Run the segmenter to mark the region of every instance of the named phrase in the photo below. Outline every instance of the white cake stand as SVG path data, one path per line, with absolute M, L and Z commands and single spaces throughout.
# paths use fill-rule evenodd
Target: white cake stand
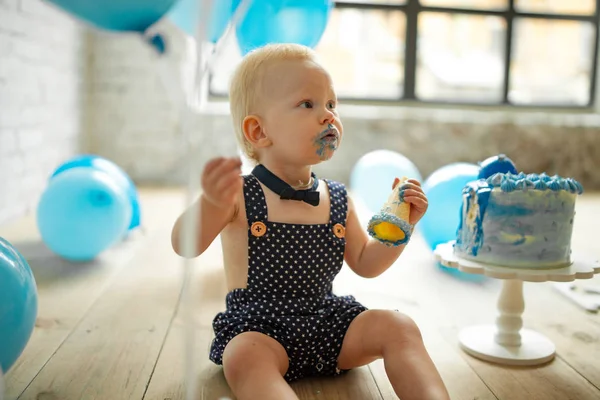
M 463 329 L 459 334 L 459 340 L 462 350 L 473 356 L 488 361 L 510 365 L 535 365 L 544 363 L 552 360 L 555 354 L 555 347 L 552 341 L 546 337 L 532 330 L 523 328 L 522 315 L 524 310 L 523 281 L 534 282 L 543 282 L 547 281 L 564 282 L 572 281 L 576 279 L 591 279 L 595 273 L 600 273 L 600 265 L 597 260 L 578 257 L 574 253 L 572 265 L 562 268 L 540 270 L 506 267 L 475 262 L 458 257 L 453 252 L 454 240 L 437 246 L 434 252 L 436 259 L 444 266 L 454 268 L 466 273 L 479 274 L 503 280 L 503 285 L 497 305 L 499 313 L 495 325 L 474 326 Z

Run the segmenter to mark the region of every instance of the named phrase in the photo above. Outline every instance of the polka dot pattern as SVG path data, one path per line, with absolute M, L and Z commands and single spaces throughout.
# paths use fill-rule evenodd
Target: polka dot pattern
M 353 319 L 366 309 L 351 296 L 338 296 L 332 293 L 332 283 L 342 266 L 345 247 L 345 237 L 339 234 L 339 227 L 345 227 L 347 211 L 347 194 L 343 184 L 326 180 L 330 195 L 330 221 L 326 224 L 287 224 L 268 221 L 267 207 L 262 187 L 253 175 L 244 176 L 244 194 L 248 224 L 248 284 L 246 289 L 234 289 L 226 295 L 226 310 L 218 314 L 213 321 L 215 335 L 210 352 L 210 359 L 217 364 L 222 364 L 222 355 L 227 343 L 238 334 L 249 331 L 261 332 L 277 340 L 287 351 L 290 363 L 285 379 L 290 382 L 306 376 L 319 375 L 336 375 L 342 373 L 337 367 L 337 360 L 345 333 Z M 267 230 L 258 235 L 250 228 L 256 222 L 262 222 Z

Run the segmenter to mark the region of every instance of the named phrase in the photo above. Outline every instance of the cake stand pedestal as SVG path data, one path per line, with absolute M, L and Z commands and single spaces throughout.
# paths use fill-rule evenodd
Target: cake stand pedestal
M 580 257 L 573 253 L 573 262 L 567 267 L 544 270 L 513 268 L 481 263 L 458 257 L 453 252 L 454 240 L 437 246 L 434 252 L 436 259 L 444 266 L 454 268 L 466 273 L 479 274 L 503 280 L 503 284 L 497 305 L 499 313 L 494 325 L 473 326 L 463 329 L 459 334 L 459 341 L 462 349 L 470 355 L 487 361 L 509 365 L 535 365 L 544 363 L 552 360 L 555 354 L 555 346 L 551 340 L 537 332 L 523 327 L 522 314 L 524 310 L 523 281 L 534 282 L 568 282 L 577 279 L 591 279 L 595 273 L 600 273 L 600 265 L 597 260 Z

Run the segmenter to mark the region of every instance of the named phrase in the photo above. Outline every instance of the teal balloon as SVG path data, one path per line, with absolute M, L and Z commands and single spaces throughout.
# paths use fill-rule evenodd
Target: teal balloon
M 160 19 L 170 10 L 175 3 L 175 0 L 105 0 L 101 1 L 91 0 L 46 0 L 68 13 L 93 26 L 101 29 L 113 31 L 124 31 L 143 32 Z
M 105 158 L 94 155 L 81 155 L 67 161 L 58 167 L 51 175 L 50 180 L 64 172 L 73 168 L 90 168 L 104 172 L 110 176 L 116 184 L 120 186 L 126 193 L 131 205 L 132 212 L 129 224 L 128 229 L 131 230 L 139 226 L 141 222 L 141 214 L 139 196 L 135 184 L 127 174 L 115 163 Z
M 379 212 L 388 198 L 392 191 L 392 187 L 395 177 L 400 178 L 404 176 L 421 181 L 421 174 L 415 165 L 406 157 L 396 152 L 388 150 L 376 150 L 366 154 L 359 159 L 351 171 L 350 182 L 350 188 L 354 196 L 360 199 L 365 206 L 373 213 Z
M 313 48 L 318 44 L 324 32 L 328 22 L 333 4 L 332 0 L 252 0 L 252 1 L 240 23 L 236 27 L 236 35 L 239 47 L 243 55 L 259 47 L 273 43 L 294 43 L 303 45 Z
M 469 181 L 478 180 L 479 166 L 468 163 L 454 163 L 445 166 L 433 172 L 425 181 L 423 185 L 423 190 L 428 199 L 428 208 L 425 214 L 418 224 L 419 230 L 430 248 L 434 250 L 437 245 L 455 239 L 460 219 L 460 210 L 462 202 L 462 190 Z
M 89 261 L 121 239 L 127 230 L 131 216 L 131 205 L 125 192 L 108 173 L 91 168 L 73 168 L 59 174 L 52 179 L 40 199 L 37 209 L 37 225 L 43 241 L 56 254 L 70 261 Z
M 27 345 L 34 328 L 38 310 L 38 301 L 37 288 L 34 276 L 26 260 L 16 248 L 4 238 L 0 237 L 0 369 L 6 373 L 18 358 Z

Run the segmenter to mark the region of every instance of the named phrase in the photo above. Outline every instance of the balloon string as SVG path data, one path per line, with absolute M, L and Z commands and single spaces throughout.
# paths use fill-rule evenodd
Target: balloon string
M 170 59 L 160 52 L 162 56 L 158 62 L 159 74 L 168 96 L 179 112 L 179 136 L 182 140 L 182 148 L 186 151 L 188 182 L 184 200 L 184 210 L 188 210 L 188 217 L 182 221 L 182 230 L 179 245 L 183 254 L 188 254 L 192 253 L 199 234 L 195 228 L 194 221 L 200 222 L 200 218 L 196 208 L 191 206 L 194 200 L 194 194 L 197 190 L 197 177 L 194 168 L 194 153 L 192 144 L 190 140 L 194 113 L 189 99 L 181 83 L 176 80 L 174 72 L 179 67 L 178 62 Z M 191 258 L 183 257 L 182 285 L 180 296 L 180 305 L 177 312 L 181 311 L 184 324 L 183 334 L 184 348 L 184 387 L 186 395 L 186 400 L 196 400 L 197 385 L 196 380 L 196 368 L 195 361 L 196 353 L 194 313 L 191 307 L 193 303 L 193 292 L 191 287 L 193 272 L 193 263 Z M 196 62 L 200 61 L 197 57 Z
M 3 377 L 2 368 L 0 368 L 0 400 L 3 400 L 4 398 L 4 381 Z
M 196 98 L 199 111 L 199 118 L 203 119 L 205 114 L 203 108 L 208 92 L 206 76 L 210 68 L 219 55 L 224 43 L 234 30 L 234 28 L 245 14 L 252 0 L 242 0 L 235 12 L 229 26 L 218 42 L 211 55 L 205 51 L 205 45 L 208 41 L 206 27 L 210 24 L 211 7 L 215 4 L 210 0 L 203 0 L 200 4 L 200 15 L 196 37 L 196 49 L 197 71 L 194 84 L 195 92 L 191 95 Z M 191 284 L 193 275 L 191 259 L 184 259 L 184 273 L 182 289 L 182 303 L 186 324 L 184 340 L 185 362 L 186 400 L 196 400 L 198 388 L 197 381 L 196 352 L 193 293 Z M 196 231 L 201 224 L 201 216 L 198 209 L 194 207 L 189 218 L 183 227 L 182 239 L 185 243 L 183 248 L 192 250 L 195 244 L 199 242 L 201 232 Z M 199 179 L 194 168 L 195 159 L 192 145 L 188 145 L 188 158 L 189 179 L 186 199 L 187 209 L 192 203 L 197 192 Z M 185 142 L 190 143 L 190 133 L 189 116 L 194 113 L 189 106 L 185 105 L 183 115 L 187 123 L 181 125 Z M 206 132 L 206 138 L 211 139 L 214 132 Z M 200 394 L 203 400 L 205 392 L 203 387 Z M 210 126 L 200 121 L 198 126 Z M 207 143 L 217 143 L 214 139 Z M 190 99 L 190 106 L 194 100 Z
M 206 60 L 205 65 L 199 64 L 197 77 L 197 81 L 204 79 L 210 69 L 211 71 L 214 66 L 214 63 L 218 60 L 221 55 L 224 48 L 226 48 L 227 41 L 231 35 L 235 32 L 235 27 L 239 24 L 246 14 L 253 0 L 241 0 L 236 9 L 229 23 L 221 37 L 214 46 L 212 53 Z M 197 43 L 197 54 L 203 53 L 203 49 L 202 47 L 203 43 L 198 40 Z M 199 91 L 196 96 L 202 99 L 202 95 Z
M 236 10 L 229 26 L 222 36 L 211 54 L 207 53 L 205 47 L 207 36 L 206 28 L 209 23 L 212 0 L 201 0 L 200 15 L 196 38 L 196 49 L 197 71 L 194 86 L 195 90 L 192 95 L 197 101 L 200 119 L 204 118 L 203 106 L 208 94 L 206 75 L 219 55 L 224 43 L 234 30 L 233 28 L 244 15 L 252 0 L 243 0 Z M 193 292 L 192 288 L 193 268 L 192 259 L 184 259 L 184 273 L 182 289 L 182 300 L 183 314 L 186 325 L 184 338 L 185 362 L 186 400 L 196 400 L 198 388 L 197 382 L 196 351 Z M 201 224 L 201 216 L 198 209 L 194 206 L 189 218 L 184 225 L 182 239 L 185 243 L 183 249 L 192 251 L 195 243 L 199 243 L 201 232 L 196 231 Z M 187 209 L 193 203 L 194 195 L 197 191 L 199 178 L 194 167 L 195 159 L 192 145 L 188 145 L 188 162 L 189 178 L 186 199 Z M 190 143 L 191 127 L 189 123 L 190 116 L 193 112 L 188 105 L 184 105 L 183 119 L 187 122 L 181 125 L 185 142 Z M 206 136 L 209 140 L 215 132 L 206 132 Z M 198 126 L 210 126 L 200 121 Z M 205 392 L 202 387 L 201 395 L 203 400 Z M 215 139 L 206 142 L 215 144 Z
M 186 257 L 183 261 L 183 273 L 181 297 L 182 314 L 184 323 L 184 360 L 185 382 L 186 400 L 195 400 L 197 391 L 196 372 L 196 358 L 195 323 L 193 305 L 193 292 L 192 288 L 193 276 L 193 264 L 192 259 Z M 200 237 L 200 233 L 196 228 L 196 224 L 200 225 L 201 219 L 198 207 L 191 207 L 194 200 L 193 196 L 197 189 L 197 185 L 193 182 L 199 181 L 194 171 L 193 153 L 192 146 L 189 146 L 188 155 L 188 169 L 189 177 L 185 200 L 186 208 L 191 210 L 189 217 L 185 220 L 182 228 L 183 232 L 181 239 L 184 254 L 192 254 L 194 250 L 195 244 L 199 242 Z M 189 110 L 182 113 L 182 119 L 187 120 L 187 123 L 182 123 L 182 130 L 189 131 L 189 123 L 191 111 L 186 107 L 184 108 Z
M 198 23 L 196 33 L 196 73 L 193 87 L 195 88 L 187 102 L 182 105 L 182 116 L 181 133 L 188 150 L 188 184 L 186 196 L 186 208 L 191 210 L 189 218 L 184 221 L 181 239 L 184 254 L 193 254 L 197 243 L 201 241 L 201 232 L 197 228 L 201 226 L 201 213 L 198 207 L 191 207 L 198 189 L 199 176 L 197 176 L 195 165 L 196 158 L 194 148 L 191 144 L 192 118 L 194 111 L 191 107 L 194 95 L 198 100 L 199 112 L 198 119 L 204 119 L 203 105 L 206 98 L 205 76 L 208 70 L 204 67 L 210 57 L 203 50 L 204 45 L 207 41 L 207 29 L 213 4 L 213 0 L 201 0 L 200 5 L 199 16 L 196 16 Z M 191 258 L 184 258 L 182 290 L 182 297 L 181 301 L 183 318 L 185 322 L 184 333 L 184 340 L 185 396 L 186 400 L 197 400 L 198 385 L 196 339 L 193 287 L 193 263 Z M 213 132 L 205 132 L 206 139 L 212 139 Z M 198 126 L 208 126 L 200 120 Z M 202 400 L 204 399 L 204 390 L 201 391 Z
M 201 233 L 197 229 L 201 224 L 201 215 L 197 207 L 192 207 L 195 195 L 199 188 L 199 177 L 195 168 L 197 160 L 191 140 L 191 132 L 196 131 L 196 127 L 209 126 L 200 120 L 204 118 L 203 105 L 207 99 L 206 76 L 215 59 L 219 56 L 224 43 L 246 12 L 252 0 L 242 0 L 236 10 L 228 27 L 213 50 L 212 54 L 208 54 L 205 50 L 207 35 L 206 28 L 209 22 L 212 0 L 200 0 L 200 13 L 196 35 L 196 72 L 192 91 L 187 98 L 185 91 L 180 82 L 175 82 L 172 72 L 175 66 L 169 62 L 161 63 L 161 77 L 171 99 L 179 108 L 180 118 L 179 130 L 184 145 L 187 150 L 188 183 L 185 198 L 185 210 L 188 210 L 188 217 L 182 222 L 182 235 L 180 235 L 180 247 L 184 254 L 192 254 L 195 250 L 196 243 L 199 243 Z M 193 282 L 193 260 L 185 256 L 183 260 L 183 271 L 181 295 L 181 307 L 184 324 L 184 383 L 186 400 L 196 400 L 198 389 L 197 363 L 195 318 Z M 213 132 L 206 132 L 206 138 L 211 139 Z M 195 126 L 193 117 L 200 119 Z M 201 390 L 201 395 L 203 400 L 205 391 Z M 196 111 L 192 105 L 199 106 Z
M 194 104 L 202 105 L 193 101 L 201 92 L 203 76 L 197 73 L 204 61 L 203 53 L 197 45 L 195 57 L 195 71 L 192 93 L 185 90 L 181 82 L 175 79 L 176 72 L 179 67 L 178 60 L 173 60 L 168 57 L 161 57 L 158 62 L 160 75 L 168 97 L 178 110 L 179 114 L 178 130 L 186 161 L 187 184 L 184 199 L 184 209 L 187 215 L 182 224 L 179 246 L 183 254 L 193 254 L 197 243 L 200 238 L 200 232 L 195 228 L 201 224 L 201 216 L 197 207 L 193 207 L 195 194 L 199 189 L 194 146 L 191 140 L 191 132 L 195 132 L 198 127 L 206 126 L 197 119 L 202 117 L 201 110 L 195 110 Z M 183 346 L 184 388 L 186 400 L 197 400 L 198 385 L 196 359 L 197 355 L 195 335 L 196 329 L 194 308 L 193 273 L 194 262 L 190 257 L 183 257 L 182 282 L 178 312 L 180 311 L 183 324 Z M 203 40 L 199 29 L 197 40 Z M 164 50 L 169 51 L 168 45 Z M 205 392 L 202 391 L 202 400 Z M 165 56 L 161 50 L 160 55 Z
M 192 207 L 195 193 L 197 193 L 199 178 L 196 174 L 195 165 L 194 148 L 191 144 L 191 116 L 194 112 L 191 107 L 194 95 L 199 100 L 200 112 L 199 118 L 203 118 L 202 113 L 202 100 L 205 96 L 199 96 L 203 87 L 204 75 L 197 72 L 193 86 L 195 90 L 191 93 L 191 97 L 182 109 L 182 117 L 181 132 L 184 142 L 188 144 L 187 148 L 188 182 L 186 194 L 186 210 L 190 209 L 191 213 L 182 226 L 183 233 L 181 237 L 182 247 L 184 254 L 195 254 L 194 246 L 201 241 L 201 232 L 197 229 L 201 224 L 201 213 L 198 207 Z M 186 257 L 183 261 L 183 275 L 181 299 L 182 313 L 184 324 L 184 366 L 185 400 L 196 400 L 198 389 L 196 359 L 198 355 L 196 351 L 194 306 L 192 285 L 193 281 L 193 264 L 191 258 Z M 196 16 L 198 23 L 196 35 L 196 71 L 200 70 L 205 61 L 205 55 L 201 50 L 206 38 L 205 22 L 209 19 L 205 16 L 210 9 L 210 0 L 200 1 L 200 15 Z M 206 136 L 211 136 L 212 132 L 205 132 Z M 200 120 L 199 127 L 205 126 Z M 204 391 L 202 391 L 202 400 L 204 400 Z

